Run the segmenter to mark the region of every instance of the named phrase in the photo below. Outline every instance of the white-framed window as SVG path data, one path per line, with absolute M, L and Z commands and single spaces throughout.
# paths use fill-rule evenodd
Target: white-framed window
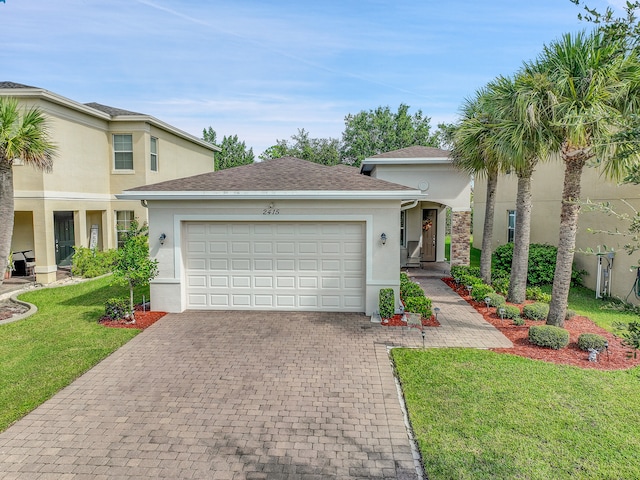
M 113 137 L 114 161 L 114 170 L 133 170 L 133 142 L 131 134 L 114 134 Z
M 150 170 L 154 172 L 158 172 L 158 139 L 155 137 L 150 137 Z
M 124 243 L 124 236 L 126 232 L 128 232 L 131 226 L 131 222 L 134 218 L 134 211 L 115 211 L 116 221 L 116 230 L 117 248 L 121 248 Z
M 400 212 L 400 241 L 401 247 L 406 247 L 407 243 L 406 234 L 406 210 Z
M 516 211 L 514 210 L 507 210 L 508 214 L 507 237 L 507 242 L 513 242 L 515 237 L 516 217 Z

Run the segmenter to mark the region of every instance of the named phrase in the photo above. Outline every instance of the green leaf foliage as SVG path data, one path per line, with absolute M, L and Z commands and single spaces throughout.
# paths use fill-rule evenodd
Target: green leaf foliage
M 529 319 L 538 321 L 546 319 L 549 311 L 549 304 L 537 302 L 535 303 L 524 305 L 522 313 L 524 317 Z
M 487 296 L 490 300 L 490 302 L 489 306 L 496 307 L 504 306 L 506 304 L 506 300 L 504 296 L 499 294 L 495 292 L 491 292 L 487 294 Z
M 118 320 L 123 319 L 126 315 L 131 313 L 128 307 L 128 300 L 125 298 L 109 298 L 105 303 L 105 316 L 112 320 Z
M 432 303 L 430 299 L 426 298 L 424 294 L 421 296 L 417 296 L 404 298 L 403 300 L 405 303 L 405 312 L 417 313 L 421 314 L 423 318 L 430 318 L 432 314 L 431 307 Z
M 277 140 L 276 145 L 270 147 L 263 152 L 260 156 L 261 160 L 266 160 L 288 156 L 297 158 L 325 165 L 336 165 L 342 163 L 340 152 L 340 143 L 338 139 L 332 138 L 310 138 L 308 132 L 304 129 L 298 129 L 297 134 L 291 136 L 291 140 Z
M 532 344 L 557 350 L 566 347 L 569 343 L 569 332 L 562 328 L 550 325 L 534 325 L 529 328 L 529 334 L 528 336 L 529 340 Z
M 394 315 L 395 311 L 395 296 L 393 288 L 384 288 L 379 290 L 379 311 L 381 318 L 390 318 Z
M 594 349 L 600 351 L 605 350 L 606 339 L 600 335 L 591 333 L 584 333 L 579 336 L 577 344 L 580 349 L 584 351 L 588 351 L 590 349 Z
M 72 261 L 72 271 L 73 275 L 88 278 L 92 278 L 109 273 L 112 269 L 113 263 L 117 254 L 116 250 L 112 250 L 100 251 L 80 246 L 75 246 Z
M 480 302 L 484 302 L 486 297 L 491 293 L 495 293 L 494 289 L 490 286 L 483 283 L 474 284 L 472 291 L 471 296 L 474 301 Z

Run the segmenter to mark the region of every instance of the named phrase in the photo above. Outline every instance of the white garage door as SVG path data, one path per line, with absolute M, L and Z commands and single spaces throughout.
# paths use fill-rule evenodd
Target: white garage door
M 191 222 L 185 224 L 185 259 L 187 290 L 187 309 L 256 309 L 363 312 L 365 307 L 364 223 L 320 222 L 259 222 L 255 223 L 237 222 Z

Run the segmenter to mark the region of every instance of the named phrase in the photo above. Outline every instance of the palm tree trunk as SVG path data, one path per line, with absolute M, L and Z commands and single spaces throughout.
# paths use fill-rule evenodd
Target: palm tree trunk
M 0 285 L 2 284 L 7 266 L 11 245 L 14 221 L 14 194 L 12 165 L 4 158 L 0 155 L 0 225 L 3 225 L 0 229 Z
M 574 152 L 567 152 L 563 151 L 563 159 L 565 163 L 565 171 L 561 213 L 561 218 L 556 265 L 552 290 L 552 298 L 546 324 L 562 327 L 564 325 L 570 289 L 578 220 L 580 209 L 579 200 L 581 188 L 581 174 L 587 159 L 587 155 Z M 571 158 L 570 153 L 575 153 Z
M 486 207 L 484 223 L 481 255 L 480 262 L 480 271 L 483 282 L 489 285 L 491 284 L 492 245 L 493 230 L 494 222 L 496 196 L 498 179 L 497 172 L 488 172 L 487 179 Z
M 521 304 L 525 301 L 528 272 L 528 263 L 530 240 L 532 200 L 531 187 L 531 179 L 535 163 L 522 169 L 518 174 L 518 179 L 516 205 L 516 220 L 514 236 L 514 246 L 508 296 L 507 300 L 513 303 Z

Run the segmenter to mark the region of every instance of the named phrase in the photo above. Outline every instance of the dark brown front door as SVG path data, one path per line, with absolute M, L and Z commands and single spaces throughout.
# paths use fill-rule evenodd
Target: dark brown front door
M 421 260 L 424 262 L 436 262 L 436 237 L 437 215 L 437 209 L 424 209 L 422 217 L 422 256 Z
M 56 264 L 59 266 L 67 266 L 71 264 L 71 261 L 74 251 L 73 247 L 75 242 L 74 229 L 74 219 L 73 212 L 69 211 L 65 211 L 61 212 L 54 212 L 55 251 L 56 253 Z

